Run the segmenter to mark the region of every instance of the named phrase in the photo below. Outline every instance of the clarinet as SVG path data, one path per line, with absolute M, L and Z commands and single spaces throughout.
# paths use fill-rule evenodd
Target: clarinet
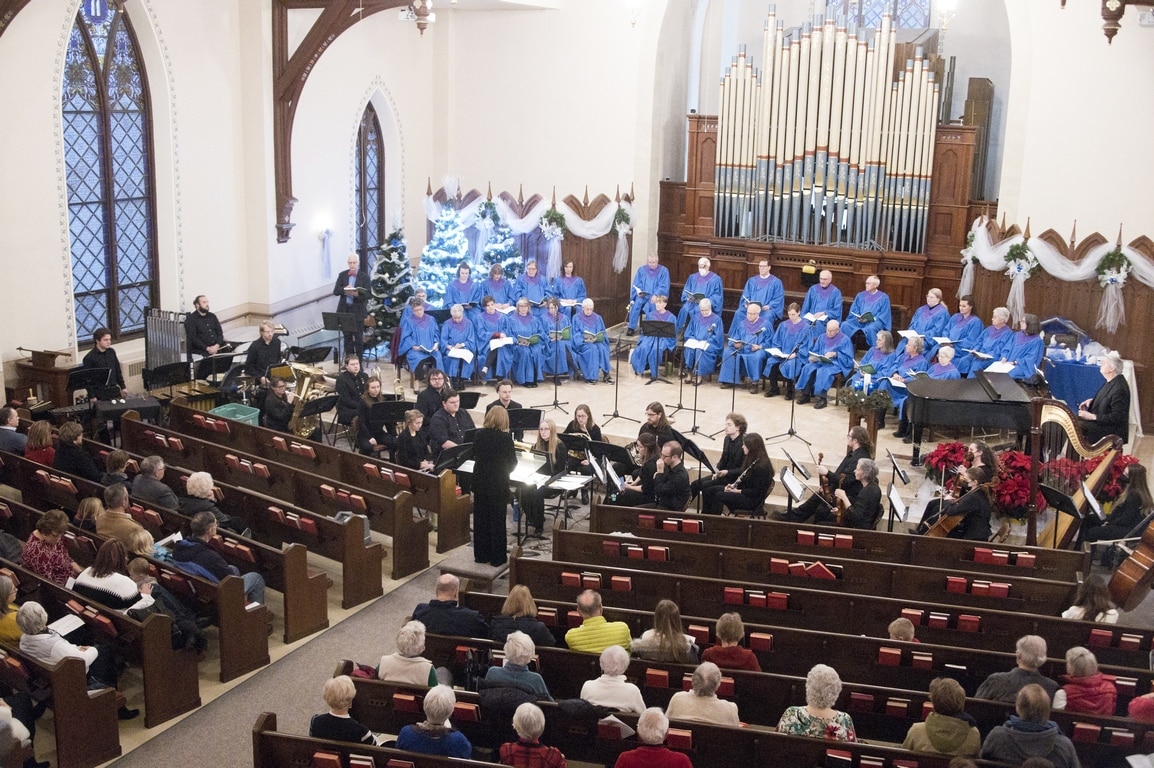
M 759 459 L 753 462 L 741 472 L 737 478 L 731 484 L 734 488 L 739 490 L 741 485 L 742 480 L 747 473 L 758 463 Z

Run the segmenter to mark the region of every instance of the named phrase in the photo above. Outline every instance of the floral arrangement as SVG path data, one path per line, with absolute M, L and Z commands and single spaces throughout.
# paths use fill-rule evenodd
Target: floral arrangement
M 550 207 L 542 217 L 539 225 L 542 235 L 549 241 L 564 239 L 564 234 L 566 230 L 564 216 L 554 207 Z
M 495 225 L 499 223 L 499 216 L 494 202 L 487 200 L 480 204 L 476 215 L 479 222 L 489 222 Z
M 624 207 L 619 205 L 614 217 L 613 227 L 619 234 L 628 234 L 631 229 L 631 220 L 627 211 Z
M 968 447 L 963 442 L 956 442 L 942 443 L 924 457 L 925 475 L 928 479 L 940 484 L 947 475 L 954 469 L 964 464 Z
M 862 411 L 878 411 L 887 409 L 892 406 L 892 399 L 888 391 L 876 388 L 868 393 L 861 389 L 843 386 L 838 388 L 838 404 L 845 406 L 851 410 Z
M 1131 262 L 1121 251 L 1116 249 L 1109 252 L 1103 256 L 1096 267 L 1096 271 L 1100 287 L 1104 288 L 1110 285 L 1123 286 L 1132 268 Z
M 1016 450 L 1007 450 L 998 454 L 999 471 L 994 493 L 994 505 L 1001 514 L 1019 520 L 1026 519 L 1029 500 L 1031 456 Z M 1047 506 L 1044 498 L 1039 492 L 1034 500 L 1039 511 Z
M 1010 246 L 1005 257 L 1005 262 L 1007 266 L 1007 274 L 1014 276 L 1024 274 L 1028 276 L 1034 275 L 1040 267 L 1040 263 L 1024 241 Z
M 975 240 L 975 233 L 971 230 L 967 235 L 964 249 L 961 251 L 962 257 L 961 262 L 964 264 L 968 263 L 979 264 L 979 258 L 973 247 Z

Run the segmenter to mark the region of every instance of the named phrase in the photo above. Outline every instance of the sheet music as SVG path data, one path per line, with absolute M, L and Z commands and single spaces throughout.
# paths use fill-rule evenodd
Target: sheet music
M 904 389 L 908 389 L 906 383 L 902 381 L 895 377 L 890 377 L 889 381 L 892 386 Z
M 932 338 L 934 342 L 940 345 L 951 345 L 954 343 L 953 340 L 948 337 L 944 336 L 936 336 Z
M 496 350 L 501 347 L 513 344 L 515 340 L 511 337 L 507 336 L 502 338 L 492 339 L 489 344 L 489 350 Z
M 988 373 L 1008 373 L 1014 369 L 1015 365 L 1014 363 L 1007 361 L 999 361 L 989 365 L 985 370 Z
M 787 359 L 789 354 L 776 347 L 772 347 L 767 350 L 769 354 L 775 357 L 783 359 Z
M 503 309 L 498 307 L 497 306 L 496 311 L 502 314 L 507 315 L 511 313 L 516 311 L 515 305 L 511 305 Z
M 923 337 L 922 335 L 916 331 L 912 330 L 903 330 L 898 332 L 898 335 L 908 340 L 915 338 Z
M 453 358 L 458 358 L 462 360 L 466 363 L 470 363 L 473 361 L 474 357 L 473 353 L 466 348 L 461 347 L 459 348 L 451 348 L 447 354 L 448 357 Z
M 893 514 L 902 522 L 905 523 L 907 519 L 907 510 L 905 504 L 901 498 L 897 488 L 891 485 L 888 490 L 888 497 Z
M 709 345 L 708 340 L 686 339 L 683 346 L 687 349 L 693 349 L 703 351 L 708 349 Z
M 824 313 L 820 317 L 811 313 L 806 313 L 803 317 L 804 320 L 811 323 L 815 323 L 824 318 Z
M 964 347 L 963 351 L 971 354 L 975 357 L 979 359 L 984 360 L 993 359 L 993 356 L 980 351 L 975 349 L 965 349 Z

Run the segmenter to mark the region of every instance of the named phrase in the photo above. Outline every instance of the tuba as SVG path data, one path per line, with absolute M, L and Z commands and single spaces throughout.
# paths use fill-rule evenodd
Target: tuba
M 324 382 L 325 376 L 323 369 L 297 363 L 290 363 L 294 378 L 294 390 L 293 413 L 289 424 L 292 434 L 301 438 L 309 438 L 320 428 L 321 419 L 320 415 L 304 416 L 300 415 L 306 402 L 325 396 L 328 389 Z

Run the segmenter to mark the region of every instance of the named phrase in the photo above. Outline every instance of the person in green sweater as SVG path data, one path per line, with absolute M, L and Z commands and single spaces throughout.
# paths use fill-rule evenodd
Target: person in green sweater
M 934 709 L 924 721 L 911 726 L 902 745 L 905 749 L 921 752 L 933 752 L 957 756 L 977 756 L 981 747 L 981 738 L 973 718 L 964 712 L 965 691 L 957 681 L 950 678 L 935 678 L 929 686 L 930 700 Z

